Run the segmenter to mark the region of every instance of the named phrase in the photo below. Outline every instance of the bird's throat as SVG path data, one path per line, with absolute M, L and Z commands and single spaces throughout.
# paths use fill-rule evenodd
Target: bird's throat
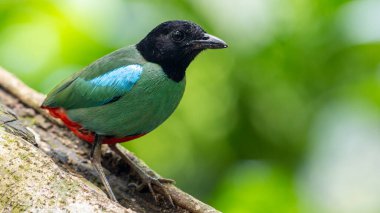
M 170 60 L 162 61 L 159 63 L 158 63 L 163 69 L 163 70 L 168 77 L 169 78 L 176 82 L 178 82 L 182 81 L 185 76 L 187 67 L 188 67 L 191 62 L 196 56 L 198 53 L 197 54 L 186 56 L 181 58 L 177 58 Z
M 143 41 L 136 45 L 137 49 L 147 62 L 155 63 L 161 66 L 166 75 L 171 79 L 176 82 L 182 81 L 185 76 L 186 69 L 192 61 L 202 50 L 194 50 L 183 52 L 178 52 L 175 54 L 162 54 L 162 52 L 154 47 L 148 45 Z

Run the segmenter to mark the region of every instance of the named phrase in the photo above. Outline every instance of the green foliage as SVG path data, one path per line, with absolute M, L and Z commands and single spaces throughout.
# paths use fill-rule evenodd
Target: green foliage
M 242 213 L 249 212 L 278 213 L 276 212 L 289 213 L 293 213 L 298 212 L 297 203 L 297 199 L 293 188 L 294 186 L 291 177 L 284 172 L 277 168 L 272 168 L 266 165 L 261 164 L 257 162 L 246 162 L 246 163 L 239 165 L 238 168 L 234 168 L 226 174 L 220 185 L 219 191 L 216 192 L 215 200 L 213 204 L 218 206 L 226 212 Z
M 173 19 L 186 19 L 196 21 L 209 32 L 225 40 L 231 47 L 221 51 L 208 51 L 200 55 L 189 68 L 187 74 L 187 88 L 184 98 L 175 114 L 158 129 L 144 137 L 126 145 L 162 175 L 176 179 L 179 187 L 227 212 L 309 212 L 317 207 L 332 213 L 331 206 L 342 212 L 350 207 L 364 205 L 369 212 L 376 212 L 379 208 L 369 202 L 365 203 L 345 202 L 339 206 L 333 204 L 336 198 L 325 201 L 322 188 L 310 192 L 315 180 L 307 176 L 319 167 L 326 155 L 333 156 L 332 160 L 339 161 L 338 147 L 319 155 L 314 149 L 320 142 L 321 127 L 339 123 L 342 129 L 332 141 L 341 141 L 344 135 L 359 133 L 355 130 L 345 132 L 345 123 L 335 122 L 322 116 L 334 106 L 367 106 L 379 113 L 380 30 L 377 23 L 380 4 L 373 0 L 353 1 L 342 0 L 336 1 L 267 0 L 153 1 L 115 0 L 106 1 L 82 0 L 57 1 L 53 0 L 2 0 L 0 4 L 0 65 L 12 71 L 31 86 L 45 93 L 67 76 L 105 54 L 128 44 L 136 43 L 152 28 L 162 21 Z M 319 174 L 326 177 L 326 189 L 338 190 L 331 181 L 345 179 L 342 175 L 334 179 L 328 174 Z M 350 192 L 350 183 L 342 188 Z M 367 147 L 366 151 L 378 149 Z M 355 114 L 355 109 L 346 117 Z

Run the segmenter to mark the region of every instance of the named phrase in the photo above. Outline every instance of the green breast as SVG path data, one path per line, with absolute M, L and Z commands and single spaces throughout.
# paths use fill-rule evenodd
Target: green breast
M 183 95 L 185 87 L 185 79 L 177 83 L 167 77 L 160 66 L 152 63 L 144 63 L 141 77 L 131 91 L 126 94 L 117 101 L 112 103 L 101 106 L 68 110 L 67 114 L 75 122 L 81 123 L 84 128 L 97 132 L 99 134 L 110 135 L 118 137 L 146 133 L 150 132 L 166 120 L 172 114 L 179 103 Z

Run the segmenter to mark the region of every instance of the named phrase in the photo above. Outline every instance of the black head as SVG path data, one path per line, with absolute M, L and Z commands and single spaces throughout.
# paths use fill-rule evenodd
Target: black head
M 207 34 L 201 27 L 194 23 L 187 21 L 168 21 L 159 25 L 155 28 L 141 41 L 136 46 L 137 48 L 142 55 L 147 61 L 159 64 L 164 70 L 168 77 L 177 82 L 181 81 L 185 75 L 185 71 L 190 63 L 202 50 L 209 49 L 227 48 L 227 44 L 217 37 Z

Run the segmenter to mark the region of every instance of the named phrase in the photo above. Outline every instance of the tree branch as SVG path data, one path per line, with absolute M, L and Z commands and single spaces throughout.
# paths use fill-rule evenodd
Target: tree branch
M 90 163 L 88 156 L 90 145 L 79 140 L 59 121 L 47 115 L 47 113 L 39 108 L 45 96 L 28 87 L 14 76 L 0 67 L 0 101 L 3 105 L 0 109 L 0 167 L 0 209 L 11 210 L 19 210 L 60 209 L 67 210 L 80 209 L 105 212 L 218 212 L 213 208 L 201 202 L 172 185 L 166 185 L 167 189 L 172 197 L 175 204 L 173 209 L 162 195 L 159 203 L 155 202 L 148 190 L 138 192 L 128 187 L 128 183 L 140 181 L 139 179 L 122 160 L 107 148 L 104 146 L 102 163 L 111 185 L 121 205 L 114 203 L 100 190 L 92 184 L 102 187 Z M 134 157 L 137 163 L 144 166 L 146 170 L 155 173 L 145 163 L 136 157 Z

